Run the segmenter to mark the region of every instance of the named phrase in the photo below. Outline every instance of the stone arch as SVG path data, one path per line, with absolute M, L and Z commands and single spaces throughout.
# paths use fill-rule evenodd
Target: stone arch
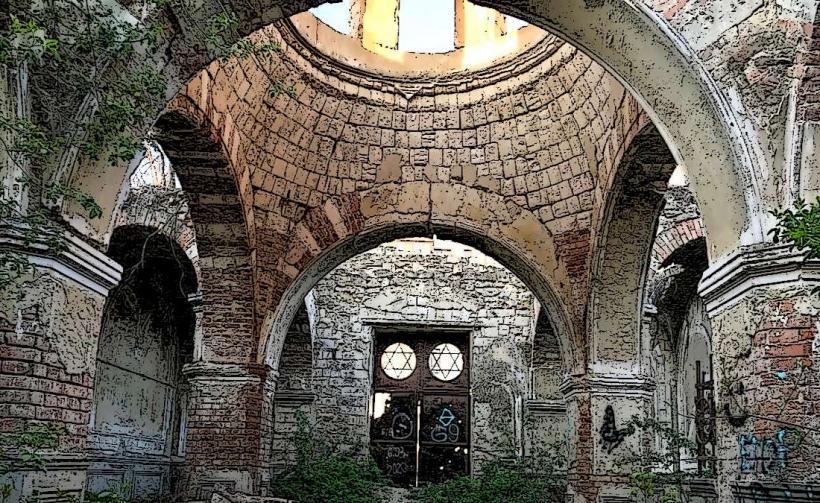
M 388 184 L 363 192 L 329 200 L 324 205 L 309 212 L 293 232 L 294 238 L 274 266 L 273 277 L 266 280 L 276 285 L 264 299 L 265 319 L 262 325 L 259 358 L 272 368 L 277 368 L 286 332 L 302 301 L 318 280 L 344 261 L 381 243 L 407 237 L 436 236 L 466 244 L 494 258 L 522 280 L 549 314 L 559 339 L 565 370 L 578 369 L 580 346 L 574 321 L 565 303 L 571 288 L 564 263 L 556 256 L 552 236 L 531 212 L 506 204 L 502 196 L 459 185 L 424 182 L 409 182 L 402 184 Z
M 587 317 L 590 351 L 588 364 L 591 369 L 617 369 L 631 374 L 646 375 L 647 371 L 641 357 L 647 353 L 641 333 L 642 308 L 645 296 L 644 289 L 658 220 L 667 183 L 676 165 L 663 139 L 652 125 L 644 128 L 636 137 L 625 154 L 617 171 L 611 188 L 607 193 L 597 238 L 594 245 L 590 294 Z
M 656 237 L 655 244 L 652 251 L 653 261 L 661 265 L 665 265 L 675 252 L 684 246 L 695 240 L 703 240 L 705 236 L 703 225 L 700 218 L 694 218 L 677 223 L 668 229 L 666 229 Z
M 674 157 L 690 171 L 709 235 L 710 257 L 717 258 L 729 253 L 738 242 L 755 242 L 764 240 L 759 199 L 758 172 L 752 152 L 751 141 L 738 126 L 737 102 L 731 105 L 705 69 L 688 41 L 646 2 L 638 0 L 588 0 L 519 2 L 514 0 L 478 0 L 479 4 L 489 6 L 551 31 L 580 48 L 614 74 L 636 96 L 671 147 Z M 251 9 L 235 1 L 224 5 L 207 2 L 193 16 L 189 26 L 179 28 L 184 32 L 226 8 L 237 13 L 240 25 L 233 37 L 245 36 L 281 17 L 293 14 L 322 3 L 314 0 L 270 3 Z M 179 64 L 183 80 L 202 68 L 209 58 L 209 54 L 194 54 L 184 35 L 173 42 L 170 53 Z M 738 209 L 735 214 L 726 215 L 726 206 Z M 182 12 L 175 16 L 182 20 Z
M 166 185 L 146 185 L 135 189 L 130 186 L 124 199 L 114 212 L 112 237 L 125 226 L 143 226 L 152 228 L 165 235 L 176 243 L 185 253 L 192 263 L 196 273 L 197 283 L 201 283 L 201 273 L 199 267 L 199 254 L 197 248 L 196 235 L 185 195 L 171 187 L 174 180 L 170 180 Z M 174 173 L 172 168 L 169 172 L 172 179 Z
M 247 226 L 243 201 L 247 195 L 240 192 L 241 174 L 234 172 L 226 158 L 220 141 L 212 136 L 210 126 L 191 102 L 177 103 L 157 121 L 158 140 L 171 162 L 185 195 L 196 238 L 201 280 L 200 288 L 202 296 L 202 343 L 197 356 L 205 361 L 246 362 L 255 357 L 254 283 L 252 253 L 252 227 Z
M 656 390 L 658 420 L 669 421 L 678 432 L 696 445 L 701 442 L 703 468 L 713 467 L 708 457 L 714 455 L 713 446 L 707 437 L 698 438 L 696 431 L 697 422 L 709 420 L 709 410 L 714 414 L 712 397 L 705 391 L 699 404 L 697 386 L 713 382 L 712 373 L 713 365 L 710 321 L 703 301 L 697 292 L 700 278 L 708 266 L 705 238 L 699 237 L 687 241 L 676 248 L 661 263 L 655 262 L 655 273 L 649 282 L 647 300 L 654 308 L 653 339 L 658 386 Z M 683 457 L 680 461 L 684 470 L 696 470 L 697 463 Z M 656 243 L 654 253 L 658 251 L 660 243 Z M 668 229 L 675 229 L 676 225 L 670 225 Z M 679 224 L 691 221 L 683 220 Z
M 675 161 L 686 166 L 692 176 L 692 185 L 699 202 L 708 236 L 710 258 L 716 259 L 730 252 L 738 243 L 755 242 L 764 240 L 758 181 L 759 175 L 749 139 L 738 126 L 739 103 L 730 104 L 701 63 L 698 56 L 688 42 L 645 2 L 640 0 L 562 1 L 541 0 L 528 3 L 500 0 L 477 0 L 482 4 L 519 17 L 556 34 L 579 48 L 613 74 L 636 98 L 647 113 L 667 144 Z M 727 215 L 726 207 L 738 209 L 737 213 Z M 671 82 L 670 75 L 678 77 Z
M 512 0 L 481 0 L 477 3 L 495 8 L 553 32 L 580 48 L 614 74 L 638 99 L 671 147 L 674 157 L 688 169 L 703 212 L 704 223 L 709 232 L 709 254 L 714 260 L 729 253 L 738 245 L 764 241 L 763 216 L 759 194 L 758 169 L 752 150 L 753 141 L 738 125 L 742 112 L 736 102 L 731 105 L 704 68 L 688 41 L 646 2 L 638 0 L 575 0 L 558 2 L 549 0 L 525 3 Z M 176 93 L 180 84 L 207 65 L 215 56 L 206 48 L 194 41 L 195 34 L 217 13 L 231 11 L 237 15 L 238 29 L 226 36 L 228 42 L 233 42 L 281 18 L 323 3 L 316 0 L 296 0 L 288 2 L 268 2 L 252 7 L 234 0 L 227 2 L 206 1 L 195 10 L 182 12 L 184 6 L 167 7 L 164 13 L 173 29 L 168 50 L 169 94 Z M 82 188 L 94 194 L 100 189 L 100 176 L 87 173 L 74 178 Z M 735 210 L 727 215 L 727 206 Z

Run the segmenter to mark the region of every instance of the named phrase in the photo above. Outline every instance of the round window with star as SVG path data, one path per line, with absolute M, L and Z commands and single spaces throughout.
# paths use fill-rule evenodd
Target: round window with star
M 384 372 L 390 379 L 401 380 L 408 378 L 414 371 L 416 367 L 416 355 L 412 348 L 406 344 L 400 342 L 389 345 L 384 351 L 381 356 L 381 367 Z
M 431 374 L 437 379 L 446 382 L 454 380 L 462 373 L 464 366 L 464 360 L 462 352 L 453 344 L 443 343 L 434 347 L 429 356 L 429 366 Z

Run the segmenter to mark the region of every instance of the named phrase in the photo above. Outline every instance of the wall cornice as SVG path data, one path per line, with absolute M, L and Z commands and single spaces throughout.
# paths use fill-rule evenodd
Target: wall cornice
M 588 374 L 580 376 L 570 376 L 561 383 L 559 390 L 564 394 L 566 401 L 580 394 L 588 394 L 592 396 L 622 397 L 629 398 L 652 398 L 656 385 L 655 381 L 649 378 L 618 374 Z
M 3 222 L 0 226 L 0 247 L 25 256 L 32 265 L 39 269 L 48 269 L 85 287 L 105 297 L 109 290 L 117 285 L 121 279 L 122 268 L 118 263 L 84 241 L 78 236 L 67 231 L 64 234 L 65 249 L 58 254 L 54 254 L 46 241 L 45 236 L 39 235 L 32 240 L 27 239 L 28 227 Z
M 561 415 L 565 414 L 567 410 L 567 406 L 565 400 L 541 400 L 531 399 L 526 401 L 526 410 L 536 416 L 548 416 Z
M 204 381 L 212 380 L 217 381 L 228 381 L 261 383 L 262 381 L 274 378 L 279 374 L 270 369 L 267 365 L 255 363 L 227 363 L 198 361 L 184 365 L 182 371 L 184 376 L 189 380 Z
M 712 315 L 739 302 L 749 292 L 758 288 L 815 285 L 820 281 L 820 261 L 807 261 L 804 255 L 786 245 L 765 244 L 743 247 L 731 255 L 713 265 L 704 273 L 699 286 L 699 293 L 705 302 L 708 313 Z
M 275 404 L 279 405 L 282 404 L 295 406 L 314 403 L 316 397 L 316 393 L 308 390 L 282 390 L 275 393 Z

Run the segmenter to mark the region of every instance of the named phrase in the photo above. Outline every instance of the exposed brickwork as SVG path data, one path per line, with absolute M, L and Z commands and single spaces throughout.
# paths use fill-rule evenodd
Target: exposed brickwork
M 249 234 L 252 227 L 245 224 L 245 213 L 240 202 L 242 195 L 236 188 L 242 186 L 242 171 L 234 173 L 223 157 L 219 144 L 211 141 L 197 125 L 180 113 L 165 115 L 157 124 L 163 135 L 163 148 L 171 161 L 188 200 L 188 207 L 195 231 L 198 253 L 202 296 L 204 341 L 203 346 L 203 359 L 231 362 L 242 362 L 255 357 L 254 282 Z
M 820 14 L 819 12 L 813 24 L 810 28 L 811 34 L 807 47 L 796 56 L 796 69 L 802 77 L 799 92 L 799 104 L 798 119 L 808 121 L 820 121 Z
M 679 222 L 657 235 L 652 251 L 653 255 L 652 260 L 659 264 L 663 264 L 672 253 L 686 244 L 705 235 L 702 222 L 700 218 L 696 218 L 689 220 Z
M 564 45 L 541 64 L 523 69 L 516 79 L 495 81 L 493 87 L 462 93 L 410 98 L 371 91 L 372 82 L 359 77 L 356 85 L 345 85 L 342 93 L 329 90 L 334 78 L 322 73 L 287 29 L 270 27 L 257 37 L 278 41 L 285 49 L 269 67 L 261 68 L 252 60 L 211 67 L 188 86 L 186 93 L 214 126 L 213 136 L 221 138 L 232 164 L 244 167 L 250 175 L 239 178 L 240 193 L 246 184 L 253 197 L 242 199 L 246 215 L 254 215 L 253 229 L 257 229 L 256 255 L 257 319 L 262 319 L 276 304 L 299 273 L 342 239 L 383 223 L 406 221 L 401 207 L 374 220 L 370 206 L 363 207 L 362 191 L 388 184 L 449 183 L 499 195 L 515 213 L 517 207 L 532 213 L 546 232 L 556 237 L 558 258 L 572 269 L 572 281 L 562 281 L 563 288 L 574 291 L 566 303 L 577 308 L 579 329 L 586 296 L 586 272 L 597 187 L 607 186 L 627 146 L 648 120 L 625 90 L 587 57 Z M 263 94 L 269 74 L 295 85 L 296 96 Z M 493 225 L 492 221 L 474 222 L 478 228 Z
M 74 374 L 67 372 L 51 340 L 43 334 L 33 330 L 16 332 L 14 327 L 6 326 L 2 328 L 3 343 L 0 347 L 0 400 L 6 408 L 0 421 L 0 431 L 10 432 L 23 425 L 33 422 L 65 426 L 68 435 L 60 437 L 60 450 L 85 449 L 92 400 L 93 374 L 89 372 Z

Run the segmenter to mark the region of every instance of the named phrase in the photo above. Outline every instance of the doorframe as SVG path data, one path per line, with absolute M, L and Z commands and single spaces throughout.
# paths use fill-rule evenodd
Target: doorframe
M 375 368 L 377 360 L 376 349 L 376 339 L 379 334 L 402 333 L 461 333 L 467 336 L 468 359 L 470 371 L 468 383 L 469 437 L 469 450 L 468 454 L 469 476 L 474 477 L 473 448 L 475 439 L 473 426 L 474 410 L 472 375 L 474 344 L 475 335 L 488 325 L 483 323 L 455 322 L 443 320 L 390 320 L 367 318 L 363 318 L 360 323 L 369 329 L 370 359 L 370 384 L 366 430 L 368 450 L 372 441 L 370 440 L 372 407 L 375 391 Z

